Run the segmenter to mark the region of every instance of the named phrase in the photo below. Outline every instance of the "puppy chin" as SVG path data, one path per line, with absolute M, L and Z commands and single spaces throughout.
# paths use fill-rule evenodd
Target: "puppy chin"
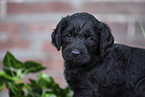
M 90 56 L 84 56 L 76 58 L 72 57 L 63 56 L 63 59 L 66 61 L 75 65 L 82 65 L 89 62 L 90 58 Z

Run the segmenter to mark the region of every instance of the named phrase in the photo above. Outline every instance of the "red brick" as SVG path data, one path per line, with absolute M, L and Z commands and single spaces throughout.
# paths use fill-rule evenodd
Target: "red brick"
M 145 2 L 89 2 L 85 4 L 84 3 L 83 10 L 88 12 L 103 13 L 120 13 L 118 14 L 123 13 L 145 13 Z
M 26 27 L 25 25 L 27 32 L 40 32 L 40 31 L 44 32 L 44 31 L 48 32 L 52 32 L 54 28 L 54 24 L 48 23 L 28 23 L 30 24 L 26 24 Z
M 131 41 L 130 44 L 130 45 L 141 48 L 145 48 L 145 40 L 133 40 L 135 41 Z
M 2 10 L 1 9 L 2 8 L 1 5 L 1 1 L 0 3 L 0 14 Z
M 19 24 L 11 23 L 2 23 L 1 21 L 0 26 L 0 32 L 5 32 L 9 34 L 10 35 L 14 35 L 15 33 L 15 35 L 19 33 L 20 27 L 20 25 Z
M 52 70 L 59 70 L 63 71 L 64 69 L 64 63 L 63 59 L 59 54 L 61 53 L 57 54 L 53 55 L 55 54 L 48 54 L 50 55 L 47 54 L 43 56 L 45 57 L 41 58 L 36 58 L 34 57 L 22 59 L 21 58 L 22 62 L 26 62 L 24 61 L 30 60 L 40 63 L 45 67 L 47 67 L 46 70 L 43 71 L 45 71 L 49 70 L 47 71 Z
M 8 9 L 7 7 L 8 13 L 9 14 L 14 14 L 18 13 L 16 14 L 23 13 L 40 13 L 55 12 L 67 12 L 71 10 L 71 8 L 69 4 L 68 3 L 60 2 L 51 2 L 49 3 L 30 3 L 32 4 L 24 3 L 8 3 Z
M 32 32 L 41 30 L 40 24 L 32 23 L 34 24 L 26 24 L 26 29 L 28 32 Z
M 119 34 L 120 35 L 121 34 L 126 36 L 127 34 L 127 26 L 128 28 L 127 22 L 120 23 L 118 22 L 109 22 L 107 23 L 111 29 L 112 33 L 115 34 Z
M 29 44 L 28 42 L 19 38 L 20 26 L 20 24 L 10 23 L 0 23 L 0 37 L 1 35 L 0 39 L 1 37 L 0 42 L 0 50 L 8 50 L 12 48 L 15 48 L 24 49 L 28 48 Z M 4 38 L 3 36 L 4 34 Z
M 119 43 L 132 46 L 139 47 L 145 47 L 145 38 L 143 37 L 143 33 L 141 32 L 140 27 L 138 23 L 136 23 L 136 29 L 135 33 L 136 31 L 135 36 L 134 38 L 129 38 L 127 31 L 128 27 L 127 29 L 127 24 L 125 21 L 124 23 L 110 22 L 111 23 L 106 23 L 109 25 L 112 30 L 112 32 L 116 41 Z
M 57 49 L 52 45 L 50 41 L 46 42 L 44 42 L 42 48 L 43 52 L 50 53 L 58 52 L 57 51 Z
M 123 44 L 134 47 L 145 48 L 145 41 L 143 40 L 137 40 L 129 39 L 124 37 L 125 39 L 120 40 L 119 43 Z
M 1 92 L 1 93 L 4 92 L 8 91 L 9 90 L 5 87 L 7 86 L 4 86 Z
M 63 79 L 59 77 L 54 77 L 54 81 L 58 84 L 60 85 L 58 86 L 61 86 L 63 81 Z
M 51 70 L 49 69 L 54 70 L 64 70 L 64 66 L 63 59 L 58 59 L 60 60 L 53 58 L 49 58 L 46 60 L 41 60 L 41 62 L 43 65 L 43 66 L 47 67 L 48 70 Z
M 9 39 L 4 41 L 0 41 L 0 50 L 8 50 L 12 48 L 25 49 L 27 49 L 29 46 L 29 42 L 26 41 L 21 39 L 15 38 L 9 38 Z
M 128 38 L 127 33 L 127 23 L 125 22 L 121 23 L 117 22 L 106 22 L 109 26 L 111 28 L 111 32 L 113 35 L 115 39 L 115 41 L 120 42 L 120 40 L 124 40 Z

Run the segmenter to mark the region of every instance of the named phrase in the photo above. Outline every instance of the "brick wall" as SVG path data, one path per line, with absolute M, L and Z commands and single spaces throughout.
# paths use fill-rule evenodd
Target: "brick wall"
M 6 51 L 10 51 L 14 56 L 22 61 L 29 60 L 33 60 L 41 63 L 48 68 L 44 72 L 49 75 L 53 76 L 58 83 L 63 87 L 66 86 L 66 83 L 63 76 L 63 70 L 64 70 L 62 57 L 61 56 L 61 52 L 57 52 L 56 48 L 51 45 L 51 34 L 56 25 L 62 17 L 71 14 L 84 11 L 93 14 L 98 19 L 109 24 L 112 30 L 112 34 L 114 35 L 116 42 L 132 46 L 145 48 L 145 39 L 139 25 L 139 20 L 142 21 L 143 26 L 145 27 L 145 0 L 8 0 L 8 2 L 4 5 L 1 4 L 1 10 L 0 27 L 0 62 L 2 65 L 2 60 Z M 4 10 L 3 6 L 8 10 Z M 22 1 L 20 2 L 13 2 L 15 1 Z M 6 14 L 2 15 L 2 12 Z

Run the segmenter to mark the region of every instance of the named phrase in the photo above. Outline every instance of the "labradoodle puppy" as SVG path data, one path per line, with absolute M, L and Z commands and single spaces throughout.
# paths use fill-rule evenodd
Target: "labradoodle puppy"
M 61 19 L 56 28 L 52 34 L 52 44 L 57 48 L 58 52 L 62 46 L 62 56 L 64 60 L 65 71 L 64 72 L 66 80 L 71 88 L 74 92 L 73 97 L 145 97 L 145 49 L 131 47 L 119 44 L 114 44 L 114 38 L 111 33 L 111 31 L 108 25 L 98 20 L 90 14 L 86 13 L 77 13 L 70 16 L 65 17 Z

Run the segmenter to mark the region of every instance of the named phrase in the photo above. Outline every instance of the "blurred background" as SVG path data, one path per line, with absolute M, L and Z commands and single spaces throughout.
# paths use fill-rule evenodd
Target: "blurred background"
M 92 14 L 98 19 L 106 23 L 110 26 L 112 30 L 112 34 L 113 34 L 115 38 L 115 42 L 128 45 L 130 46 L 139 47 L 145 48 L 145 36 L 144 36 L 140 26 L 139 21 L 141 21 L 144 28 L 145 28 L 145 0 L 0 0 L 0 70 L 2 70 L 2 61 L 6 51 L 10 51 L 16 58 L 22 61 L 30 60 L 42 63 L 42 65 L 48 68 L 42 72 L 46 73 L 54 78 L 57 83 L 62 87 L 67 86 L 66 81 L 64 79 L 63 72 L 64 68 L 63 64 L 63 60 L 61 56 L 61 52 L 58 52 L 55 47 L 51 46 L 51 34 L 53 30 L 62 17 L 78 12 L 87 12 Z M 7 97 L 7 90 L 4 88 L 1 95 L 0 93 L 0 97 Z M 35 78 L 35 75 L 30 74 L 27 78 Z

